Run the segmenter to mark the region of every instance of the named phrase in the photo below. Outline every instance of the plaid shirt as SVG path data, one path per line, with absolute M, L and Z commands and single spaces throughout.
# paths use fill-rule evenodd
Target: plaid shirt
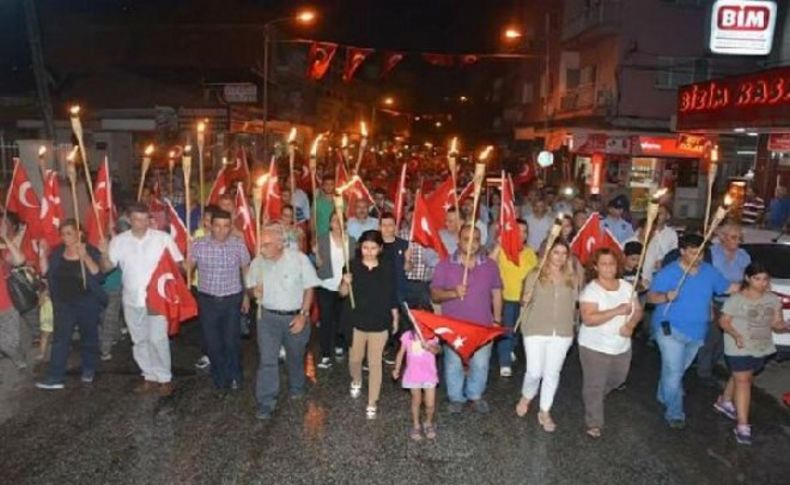
M 414 280 L 426 282 L 432 279 L 434 269 L 439 261 L 438 255 L 433 249 L 424 247 L 418 243 L 412 241 L 409 245 L 411 252 L 411 256 L 409 260 L 411 266 L 411 270 L 406 272 L 406 278 L 409 280 Z M 406 240 L 410 238 L 410 230 L 406 229 L 401 231 L 400 237 Z
M 191 249 L 190 258 L 197 266 L 200 276 L 198 283 L 198 291 L 209 295 L 221 297 L 236 294 L 243 290 L 241 267 L 248 265 L 250 261 L 249 252 L 242 240 L 235 236 L 231 236 L 223 243 L 216 242 L 211 236 L 206 236 L 194 242 Z

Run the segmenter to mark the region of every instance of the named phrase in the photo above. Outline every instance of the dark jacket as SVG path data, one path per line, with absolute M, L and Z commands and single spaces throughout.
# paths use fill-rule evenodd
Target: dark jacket
M 323 280 L 327 279 L 331 279 L 334 274 L 334 269 L 332 266 L 330 238 L 330 233 L 318 235 L 318 244 L 317 253 L 320 258 L 322 264 L 316 267 L 318 278 Z M 353 260 L 355 256 L 357 244 L 355 239 L 349 236 L 348 239 L 348 249 L 349 259 Z
M 65 246 L 61 244 L 54 248 L 51 253 L 49 259 L 48 278 L 50 298 L 54 304 L 65 303 L 60 296 L 61 289 L 58 286 L 57 279 L 50 276 L 56 274 L 64 258 Z M 98 304 L 102 307 L 106 306 L 108 301 L 108 297 L 102 286 L 104 275 L 100 270 L 95 276 L 86 270 L 86 281 L 89 292 L 89 296 Z M 98 265 L 101 260 L 101 255 L 97 248 L 87 244 L 87 252 Z

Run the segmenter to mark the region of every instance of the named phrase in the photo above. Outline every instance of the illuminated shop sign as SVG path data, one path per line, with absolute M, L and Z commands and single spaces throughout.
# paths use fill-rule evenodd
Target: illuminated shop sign
M 771 51 L 776 21 L 776 5 L 773 1 L 757 0 L 717 0 L 713 5 L 711 20 L 709 47 L 712 53 L 735 55 L 768 55 Z
M 758 127 L 768 126 L 773 127 L 790 126 L 790 67 L 781 67 L 758 73 L 703 82 L 680 87 L 678 91 L 678 104 L 677 129 L 682 131 L 727 128 Z

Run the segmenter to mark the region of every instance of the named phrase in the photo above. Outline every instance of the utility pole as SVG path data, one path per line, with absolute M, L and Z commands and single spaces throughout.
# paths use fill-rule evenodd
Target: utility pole
M 30 46 L 33 68 L 37 90 L 38 99 L 41 108 L 45 134 L 48 139 L 55 141 L 55 130 L 52 104 L 47 82 L 48 77 L 45 66 L 38 21 L 34 0 L 23 0 L 23 4 L 29 45 Z

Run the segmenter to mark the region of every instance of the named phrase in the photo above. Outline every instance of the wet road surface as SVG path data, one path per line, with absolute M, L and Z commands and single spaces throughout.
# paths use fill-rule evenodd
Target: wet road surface
M 138 379 L 127 341 L 118 345 L 112 361 L 102 363 L 94 385 L 81 385 L 77 368 L 69 372 L 66 391 L 36 391 L 30 377 L 15 389 L 13 414 L 0 424 L 0 482 L 8 484 L 190 483 L 341 484 L 447 483 L 460 484 L 504 483 L 563 484 L 790 484 L 790 415 L 776 400 L 758 391 L 753 398 L 753 447 L 736 446 L 731 432 L 732 423 L 712 412 L 716 391 L 700 386 L 693 375 L 686 378 L 688 429 L 673 432 L 663 422 L 661 409 L 654 399 L 659 354 L 637 343 L 627 389 L 610 395 L 606 402 L 606 427 L 602 438 L 595 441 L 584 434 L 580 365 L 575 348 L 569 353 L 552 413 L 559 427 L 554 434 L 546 434 L 538 426 L 534 409 L 521 420 L 512 411 L 519 394 L 523 366 L 515 366 L 515 378 L 503 379 L 492 371 L 486 396 L 492 413 L 478 416 L 469 408 L 460 416 L 449 416 L 440 392 L 438 440 L 415 443 L 406 436 L 409 425 L 409 394 L 386 378 L 377 420 L 365 420 L 365 399 L 351 400 L 346 389 L 349 382 L 345 361 L 328 370 L 315 370 L 316 379 L 304 399 L 291 401 L 284 394 L 273 420 L 257 422 L 251 387 L 257 356 L 253 340 L 245 342 L 245 388 L 227 395 L 214 392 L 209 374 L 192 370 L 199 351 L 195 325 L 172 343 L 177 390 L 171 397 L 139 396 L 131 392 Z

